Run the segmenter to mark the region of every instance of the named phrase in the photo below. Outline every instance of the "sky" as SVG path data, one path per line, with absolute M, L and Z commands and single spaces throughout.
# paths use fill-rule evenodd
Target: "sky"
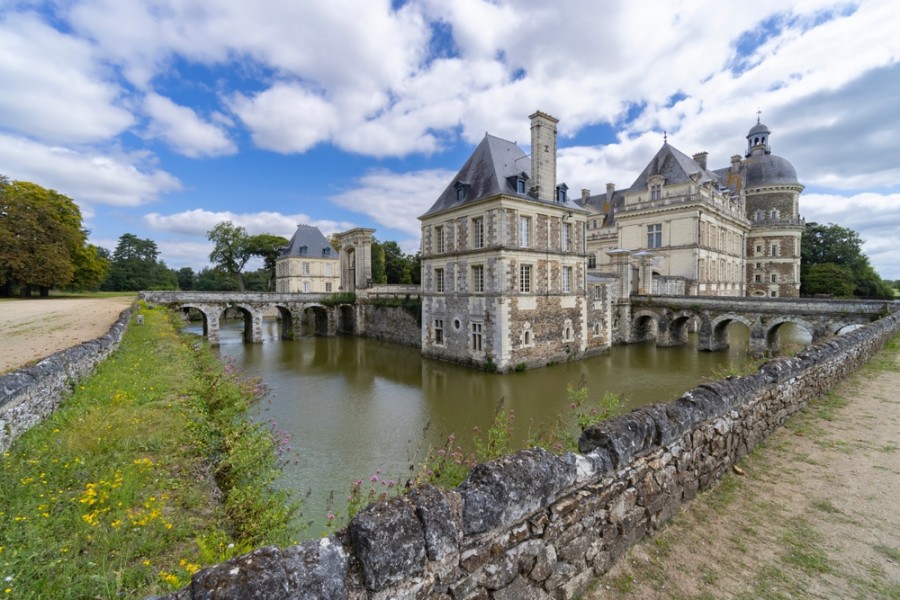
M 769 127 L 771 152 L 790 160 L 806 188 L 799 204 L 806 221 L 837 224 L 858 231 L 871 262 L 883 278 L 900 280 L 900 20 L 892 0 L 833 1 L 821 0 L 726 2 L 719 0 L 492 0 L 3 0 L 0 4 L 0 175 L 33 182 L 68 195 L 80 206 L 92 243 L 112 250 L 125 232 L 155 241 L 168 267 L 206 267 L 211 246 L 205 233 L 226 219 L 248 231 L 291 237 L 298 223 L 318 226 L 326 235 L 356 227 L 375 227 L 378 240 L 395 240 L 410 254 L 419 248 L 419 216 L 430 207 L 486 133 L 516 142 L 529 153 L 529 115 L 540 109 L 559 119 L 558 179 L 575 192 L 628 188 L 667 138 L 685 154 L 708 151 L 710 168 L 720 168 L 746 149 L 746 135 L 758 118 Z

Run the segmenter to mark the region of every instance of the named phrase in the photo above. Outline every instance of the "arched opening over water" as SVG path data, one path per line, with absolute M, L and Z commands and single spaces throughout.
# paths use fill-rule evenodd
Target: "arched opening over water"
M 295 332 L 295 325 L 293 321 L 293 317 L 291 312 L 288 308 L 281 306 L 276 306 L 277 312 L 277 318 L 280 325 L 280 335 L 281 339 L 293 339 Z
M 307 336 L 328 336 L 328 312 L 322 305 L 313 305 L 306 307 L 303 311 L 303 318 L 302 335 Z
M 632 340 L 636 342 L 644 342 L 658 339 L 658 317 L 653 311 L 640 311 L 634 315 L 632 322 Z
M 814 335 L 814 327 L 805 321 L 785 318 L 770 325 L 766 334 L 767 348 L 774 353 L 792 353 L 812 343 Z
M 338 313 L 338 333 L 351 334 L 351 335 L 357 333 L 357 327 L 355 311 L 353 306 L 344 304 L 339 306 Z
M 743 317 L 735 315 L 726 315 L 718 319 L 711 324 L 711 349 L 716 350 L 730 349 L 733 348 L 738 351 L 745 352 L 749 349 L 749 342 L 752 328 L 752 324 Z

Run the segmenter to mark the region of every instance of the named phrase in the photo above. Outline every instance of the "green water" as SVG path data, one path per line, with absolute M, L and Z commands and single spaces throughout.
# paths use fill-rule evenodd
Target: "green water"
M 279 340 L 277 321 L 266 321 L 261 344 L 244 344 L 241 339 L 242 323 L 224 322 L 219 352 L 244 371 L 261 376 L 271 391 L 255 416 L 291 436 L 281 485 L 304 495 L 303 518 L 313 522 L 306 536 L 321 535 L 331 495 L 335 496 L 331 508 L 342 512 L 351 480 L 367 480 L 379 470 L 379 479 L 407 480 L 411 466 L 431 444 L 439 447 L 451 432 L 463 443 L 471 445 L 473 427 L 489 428 L 499 404 L 515 413 L 515 437 L 523 445 L 532 431 L 550 426 L 569 413 L 566 385 L 584 379 L 594 399 L 609 390 L 623 397 L 625 408 L 674 399 L 716 371 L 743 364 L 746 358 L 747 329 L 736 325 L 729 331 L 731 346 L 726 352 L 697 352 L 694 334 L 687 346 L 661 349 L 651 343 L 613 347 L 608 354 L 520 373 L 505 375 L 490 374 L 421 357 L 417 349 L 363 338 L 345 337 L 309 337 L 292 341 Z M 782 341 L 803 341 L 805 331 L 781 331 Z M 199 334 L 199 325 L 187 329 Z

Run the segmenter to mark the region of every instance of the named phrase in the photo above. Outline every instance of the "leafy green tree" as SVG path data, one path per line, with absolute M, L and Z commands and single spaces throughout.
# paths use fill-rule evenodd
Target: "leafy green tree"
M 159 252 L 154 241 L 147 239 L 142 239 L 131 233 L 126 233 L 121 236 L 112 257 L 108 275 L 102 286 L 103 290 L 120 291 L 129 291 L 171 289 L 177 289 L 179 283 L 173 272 L 167 268 L 164 262 L 158 260 Z
M 239 288 L 237 280 L 231 275 L 219 269 L 212 269 L 207 267 L 201 270 L 197 275 L 196 290 L 203 291 L 237 291 Z
M 381 244 L 384 254 L 385 274 L 387 283 L 392 284 L 406 284 L 411 283 L 410 269 L 410 265 L 406 256 L 402 251 L 397 242 L 393 241 L 386 241 Z
M 97 290 L 105 279 L 109 270 L 111 262 L 109 251 L 91 244 L 85 244 L 77 249 L 74 254 L 75 268 L 74 278 L 68 287 L 75 290 Z
M 225 221 L 217 224 L 213 229 L 207 232 L 208 240 L 214 243 L 214 248 L 209 257 L 210 261 L 215 264 L 216 268 L 230 275 L 238 284 L 240 291 L 244 291 L 245 287 L 241 271 L 252 256 L 251 250 L 249 246 L 249 236 L 243 227 L 234 225 L 231 221 Z
M 33 183 L 22 181 L 12 181 L 0 175 L 0 286 L 8 296 L 16 285 L 24 296 L 30 295 L 32 288 L 39 288 L 42 295 L 47 295 L 52 287 L 92 285 L 102 273 L 104 265 L 97 257 L 96 248 L 86 243 L 87 231 L 82 228 L 82 218 L 79 208 L 71 198 Z
M 176 278 L 178 282 L 179 289 L 185 291 L 193 290 L 196 282 L 196 275 L 191 267 L 183 267 L 176 272 Z
M 248 237 L 247 246 L 251 255 L 263 258 L 264 268 L 267 275 L 264 287 L 261 291 L 269 291 L 274 290 L 275 284 L 275 275 L 276 261 L 283 249 L 287 247 L 289 242 L 286 238 L 270 234 L 264 233 Z
M 371 247 L 372 277 L 372 284 L 379 284 L 386 283 L 387 281 L 385 270 L 385 253 L 382 244 L 376 240 L 373 240 Z
M 833 263 L 824 263 L 811 266 L 807 271 L 803 283 L 805 295 L 826 295 L 838 297 L 852 297 L 855 287 L 855 280 L 853 272 L 849 268 Z
M 868 257 L 862 252 L 863 241 L 855 230 L 832 224 L 823 225 L 812 222 L 807 224 L 801 238 L 801 294 L 806 295 L 817 293 L 830 293 L 823 291 L 815 291 L 822 282 L 820 278 L 810 279 L 811 270 L 818 265 L 831 264 L 846 268 L 852 274 L 854 283 L 852 295 L 860 297 L 892 297 L 889 287 L 880 278 L 869 263 Z M 844 284 L 839 280 L 838 285 Z

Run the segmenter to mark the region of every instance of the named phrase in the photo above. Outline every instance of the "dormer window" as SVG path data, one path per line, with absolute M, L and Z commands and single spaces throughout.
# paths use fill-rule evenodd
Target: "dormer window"
M 565 203 L 567 200 L 567 189 L 568 189 L 566 184 L 560 184 L 556 189 L 556 199 L 558 203 Z
M 658 200 L 662 198 L 662 190 L 665 180 L 663 176 L 658 174 L 656 174 L 649 177 L 648 184 L 650 195 L 650 200 Z M 694 175 L 692 174 L 692 180 Z M 698 177 L 699 173 L 697 173 Z
M 329 257 L 331 252 L 331 248 L 329 247 L 325 247 L 324 249 L 323 247 L 322 255 L 325 257 Z
M 661 184 L 654 184 L 650 186 L 650 200 L 657 200 L 661 198 L 661 194 L 662 186 Z
M 299 255 L 303 256 L 307 255 L 308 251 L 308 247 L 306 246 L 300 246 L 299 251 Z
M 456 198 L 458 202 L 465 200 L 467 191 L 469 184 L 461 181 L 458 181 L 455 186 Z
M 515 189 L 516 193 L 524 195 L 527 193 L 527 184 L 528 176 L 525 172 L 521 172 L 506 178 L 510 187 Z

